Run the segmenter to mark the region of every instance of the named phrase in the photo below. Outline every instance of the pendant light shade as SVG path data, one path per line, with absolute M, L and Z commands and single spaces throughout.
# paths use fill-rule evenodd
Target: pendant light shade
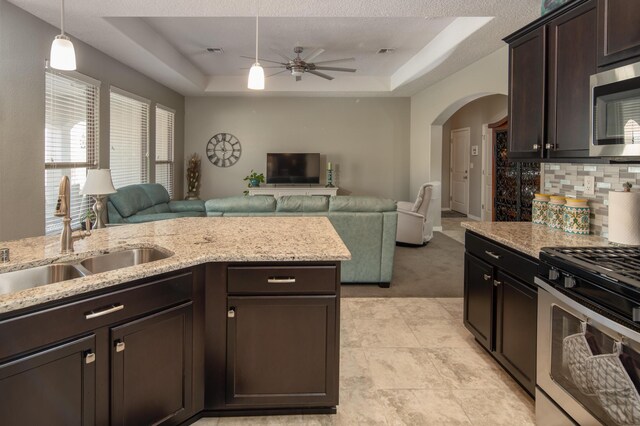
M 261 66 L 258 60 L 259 30 L 259 12 L 256 16 L 256 60 L 254 64 L 251 68 L 249 73 L 248 82 L 248 88 L 254 90 L 263 90 L 265 86 L 265 79 L 264 70 Z
M 64 34 L 64 0 L 61 0 L 61 34 L 56 36 L 52 43 L 50 55 L 50 66 L 55 69 L 68 71 L 76 69 L 76 59 L 74 46 L 68 37 Z

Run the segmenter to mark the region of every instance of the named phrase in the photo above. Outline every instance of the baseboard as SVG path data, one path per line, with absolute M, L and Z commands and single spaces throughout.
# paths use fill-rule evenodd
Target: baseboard
M 468 214 L 467 217 L 467 218 L 477 221 L 481 221 L 481 218 L 479 217 Z
M 443 227 L 441 226 L 434 226 L 432 231 L 441 232 L 443 231 Z

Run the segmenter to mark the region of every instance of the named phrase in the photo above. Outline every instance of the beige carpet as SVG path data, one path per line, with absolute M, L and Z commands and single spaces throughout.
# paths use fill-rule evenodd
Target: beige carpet
M 394 266 L 394 274 L 390 288 L 381 288 L 376 285 L 346 284 L 341 285 L 342 297 L 463 297 L 464 257 L 464 245 L 439 232 L 435 232 L 432 240 L 425 247 L 396 247 Z

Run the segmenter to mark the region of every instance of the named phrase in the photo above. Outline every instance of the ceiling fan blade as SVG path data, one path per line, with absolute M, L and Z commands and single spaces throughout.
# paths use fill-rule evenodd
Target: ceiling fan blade
M 332 80 L 335 78 L 333 77 L 328 75 L 317 71 L 311 70 L 305 72 L 315 75 L 328 80 Z
M 278 65 L 280 66 L 263 66 L 261 67 L 265 69 L 280 68 L 287 68 L 283 65 Z M 246 70 L 250 70 L 251 67 L 242 67 L 238 69 Z
M 288 63 L 292 61 L 292 59 L 285 55 L 274 49 L 270 49 L 271 52 L 281 57 L 282 58 Z
M 258 58 L 258 61 L 261 62 L 265 62 L 274 63 L 282 65 L 286 65 L 286 63 L 279 62 L 270 60 L 267 60 L 262 58 Z M 250 59 L 255 61 L 255 57 L 244 56 L 240 56 L 241 58 Z
M 300 76 L 296 76 L 295 79 L 296 83 L 297 82 L 302 80 L 302 77 Z
M 315 61 L 315 65 L 326 64 L 340 62 L 355 61 L 355 58 L 353 57 L 349 58 L 347 58 L 331 60 L 316 62 Z
M 356 72 L 357 70 L 352 68 L 332 67 L 317 66 L 313 68 L 316 70 L 336 71 L 347 72 Z
M 280 71 L 266 76 L 267 78 L 270 77 L 283 73 L 289 71 L 286 69 Z
M 317 48 L 316 50 L 302 59 L 305 62 L 310 62 L 324 52 L 325 50 L 321 48 Z

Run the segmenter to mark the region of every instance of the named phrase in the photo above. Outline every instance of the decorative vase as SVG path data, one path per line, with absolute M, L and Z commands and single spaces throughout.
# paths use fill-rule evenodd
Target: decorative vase
M 547 224 L 550 228 L 555 229 L 563 229 L 564 225 L 564 205 L 566 201 L 565 197 L 561 196 L 551 196 L 548 204 L 547 217 Z
M 257 179 L 249 179 L 250 185 L 250 187 L 259 187 L 260 185 L 260 181 Z
M 550 198 L 549 194 L 535 194 L 535 198 L 532 202 L 532 222 L 538 224 L 547 224 L 547 218 L 548 206 Z
M 565 232 L 574 234 L 585 235 L 589 235 L 590 221 L 590 209 L 588 206 L 586 199 L 567 199 L 564 209 L 563 218 L 563 228 Z
M 188 192 L 185 198 L 185 200 L 198 200 L 200 199 L 197 194 L 197 192 Z

